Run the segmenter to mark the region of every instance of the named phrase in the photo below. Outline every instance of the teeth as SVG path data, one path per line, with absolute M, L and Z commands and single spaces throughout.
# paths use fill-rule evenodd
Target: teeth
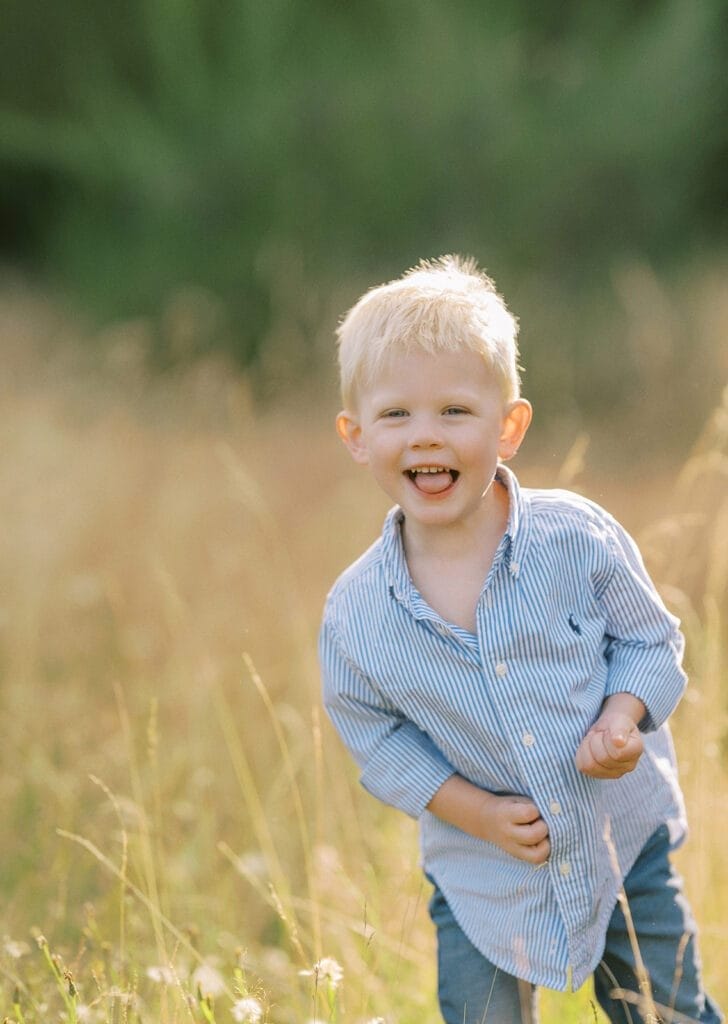
M 450 472 L 450 469 L 446 467 L 432 466 L 423 466 L 421 467 L 415 467 L 409 471 L 415 473 L 435 473 Z

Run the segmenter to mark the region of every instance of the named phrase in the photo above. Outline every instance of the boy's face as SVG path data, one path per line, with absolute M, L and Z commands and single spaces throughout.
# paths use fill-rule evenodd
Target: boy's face
M 408 524 L 426 528 L 467 525 L 487 511 L 487 496 L 499 459 L 509 459 L 516 451 L 531 419 L 530 405 L 523 400 L 505 404 L 496 378 L 480 356 L 468 350 L 433 354 L 416 351 L 393 354 L 372 384 L 360 391 L 356 411 L 346 410 L 337 419 L 337 430 L 357 462 L 369 466 L 382 490 L 404 510 Z

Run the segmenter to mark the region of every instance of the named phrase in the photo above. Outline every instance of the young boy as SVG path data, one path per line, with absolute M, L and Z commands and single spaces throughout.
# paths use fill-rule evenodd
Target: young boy
M 607 512 L 573 492 L 521 488 L 504 463 L 516 454 L 531 421 L 531 405 L 519 395 L 515 320 L 490 281 L 472 262 L 448 256 L 364 294 L 337 331 L 344 407 L 336 429 L 356 462 L 369 467 L 379 485 L 394 502 L 379 540 L 338 579 L 327 600 L 321 635 L 325 706 L 362 771 L 361 782 L 371 794 L 420 820 L 423 865 L 435 888 L 429 909 L 438 933 L 439 999 L 446 1024 L 517 1024 L 535 1020 L 536 985 L 567 991 L 593 974 L 597 999 L 612 1022 L 649 1020 L 617 891 L 624 884 L 655 1002 L 664 1020 L 720 1022 L 720 1012 L 702 989 L 694 924 L 667 854 L 683 839 L 686 825 L 667 719 L 683 692 L 682 637 L 647 576 L 635 544 Z

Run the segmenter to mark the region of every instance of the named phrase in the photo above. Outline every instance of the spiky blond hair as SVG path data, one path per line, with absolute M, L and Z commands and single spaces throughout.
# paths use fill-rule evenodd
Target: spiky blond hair
M 477 265 L 474 259 L 448 255 L 432 261 L 424 260 L 397 279 L 368 290 L 345 315 L 337 330 L 342 399 L 346 408 L 355 408 L 358 391 L 373 380 L 391 353 L 419 350 L 431 353 L 470 350 L 481 356 L 497 378 L 505 401 L 510 402 L 519 396 L 517 345 L 518 323 L 496 290 L 494 283 Z

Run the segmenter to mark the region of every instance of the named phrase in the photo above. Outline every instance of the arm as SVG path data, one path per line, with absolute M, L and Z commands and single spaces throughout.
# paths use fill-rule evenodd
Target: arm
M 324 706 L 333 724 L 361 769 L 360 783 L 375 797 L 415 818 L 420 816 L 435 793 L 455 771 L 453 767 L 427 735 L 398 711 L 374 683 L 350 659 L 330 622 L 325 617 L 320 636 L 319 652 L 322 670 Z
M 643 715 L 635 722 L 643 733 L 660 728 L 671 714 L 684 692 L 686 677 L 681 665 L 684 642 L 677 619 L 668 612 L 647 573 L 635 543 L 617 522 L 608 516 L 605 537 L 610 554 L 611 568 L 606 579 L 597 590 L 596 596 L 605 614 L 605 634 L 608 644 L 605 656 L 608 664 L 605 698 L 628 694 L 641 702 Z
M 645 718 L 646 711 L 645 704 L 627 692 L 611 695 L 605 700 L 599 717 L 584 738 L 575 755 L 576 766 L 583 773 L 594 778 L 615 779 L 634 770 L 643 751 L 644 744 L 639 725 Z
M 547 826 L 534 803 L 526 797 L 514 795 L 500 796 L 483 790 L 456 774 L 447 779 L 428 803 L 428 810 L 446 822 L 477 838 L 493 843 L 515 857 L 534 864 L 544 863 L 550 855 L 550 845 Z

